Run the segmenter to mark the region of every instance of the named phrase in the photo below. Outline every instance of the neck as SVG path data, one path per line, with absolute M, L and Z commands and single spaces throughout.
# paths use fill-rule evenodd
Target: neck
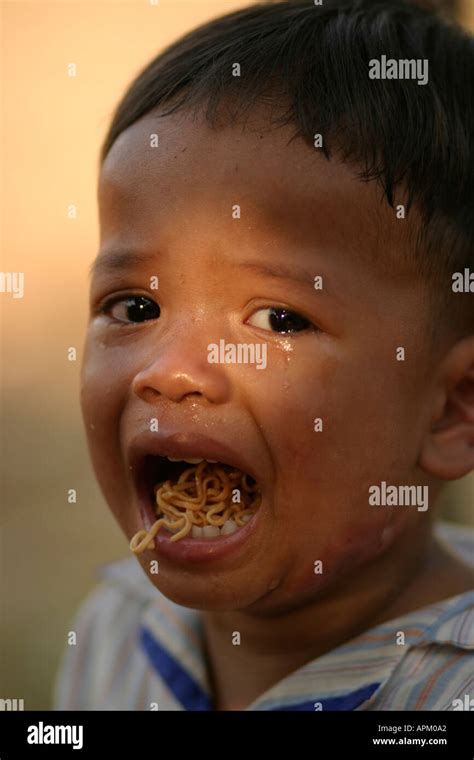
M 472 588 L 473 573 L 427 534 L 421 550 L 419 543 L 410 550 L 404 543 L 403 549 L 397 544 L 378 561 L 366 566 L 349 578 L 344 578 L 337 587 L 302 605 L 271 616 L 263 616 L 247 610 L 226 612 L 206 612 L 203 617 L 208 661 L 217 710 L 241 710 L 282 679 L 300 667 L 374 626 Z M 240 632 L 240 645 L 232 645 L 233 632 Z

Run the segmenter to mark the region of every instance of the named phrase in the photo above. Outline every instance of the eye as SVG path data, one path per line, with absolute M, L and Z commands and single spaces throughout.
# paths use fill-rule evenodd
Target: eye
M 313 327 L 311 322 L 297 313 L 284 307 L 270 307 L 257 310 L 249 319 L 249 323 L 259 328 L 279 333 L 289 333 L 300 332 L 309 328 Z
M 159 305 L 150 299 L 142 296 L 129 296 L 125 298 L 117 299 L 104 305 L 103 312 L 120 322 L 131 323 L 141 323 L 148 320 L 158 319 L 161 311 Z

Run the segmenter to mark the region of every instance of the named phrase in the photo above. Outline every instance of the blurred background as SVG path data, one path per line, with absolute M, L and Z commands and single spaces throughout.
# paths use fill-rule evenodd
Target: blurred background
M 1 180 L 1 271 L 25 273 L 25 297 L 19 300 L 2 293 L 1 400 L 3 423 L 1 532 L 0 619 L 1 628 L 0 698 L 24 698 L 25 709 L 50 709 L 53 679 L 76 608 L 96 581 L 94 570 L 100 565 L 129 555 L 127 544 L 107 509 L 96 484 L 88 461 L 78 402 L 78 378 L 87 313 L 87 270 L 97 251 L 99 241 L 96 202 L 98 152 L 115 104 L 137 71 L 173 39 L 210 18 L 252 4 L 246 0 L 155 0 L 68 0 L 44 1 L 2 0 L 1 5 Z M 444 500 L 444 512 L 451 520 L 473 523 L 474 476 L 450 486 Z M 447 6 L 466 25 L 474 29 L 474 0 L 452 2 L 432 3 Z M 68 504 L 68 489 L 77 489 L 77 504 Z M 75 62 L 78 74 L 71 78 L 66 67 Z M 77 361 L 68 361 L 68 348 L 77 350 Z M 70 205 L 76 206 L 76 218 L 67 218 Z

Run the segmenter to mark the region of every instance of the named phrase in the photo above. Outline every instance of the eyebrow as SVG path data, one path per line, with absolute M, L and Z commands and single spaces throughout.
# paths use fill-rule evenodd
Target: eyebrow
M 104 253 L 100 253 L 91 264 L 89 275 L 92 276 L 100 274 L 113 274 L 155 261 L 157 254 L 150 251 L 139 251 L 128 249 L 117 249 Z M 242 262 L 235 262 L 234 267 L 240 270 L 244 269 L 256 275 L 292 280 L 301 284 L 314 286 L 314 277 L 318 272 L 314 276 L 304 272 L 298 273 L 291 267 L 276 263 L 268 264 L 258 260 L 251 260 Z
M 235 265 L 240 269 L 244 269 L 255 274 L 260 275 L 268 276 L 276 278 L 289 279 L 306 285 L 310 284 L 313 288 L 314 280 L 314 276 L 304 272 L 297 273 L 294 268 L 284 266 L 284 265 L 275 263 L 269 264 L 264 263 L 259 260 L 253 261 L 245 261 Z
M 104 253 L 100 253 L 91 264 L 89 272 L 89 276 L 101 274 L 111 274 L 131 269 L 150 262 L 156 259 L 156 253 L 143 251 L 143 252 L 126 249 L 117 249 L 112 251 Z

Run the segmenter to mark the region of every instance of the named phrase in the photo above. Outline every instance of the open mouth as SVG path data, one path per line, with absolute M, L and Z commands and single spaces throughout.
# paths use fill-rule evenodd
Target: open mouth
M 160 529 L 168 534 L 172 543 L 184 538 L 214 541 L 237 532 L 251 520 L 261 503 L 261 490 L 254 478 L 233 465 L 213 460 L 207 460 L 200 457 L 181 459 L 165 456 L 145 455 L 136 471 L 140 490 L 148 502 L 155 521 L 149 530 L 141 530 L 131 539 L 130 548 L 136 554 L 155 547 L 154 538 Z

